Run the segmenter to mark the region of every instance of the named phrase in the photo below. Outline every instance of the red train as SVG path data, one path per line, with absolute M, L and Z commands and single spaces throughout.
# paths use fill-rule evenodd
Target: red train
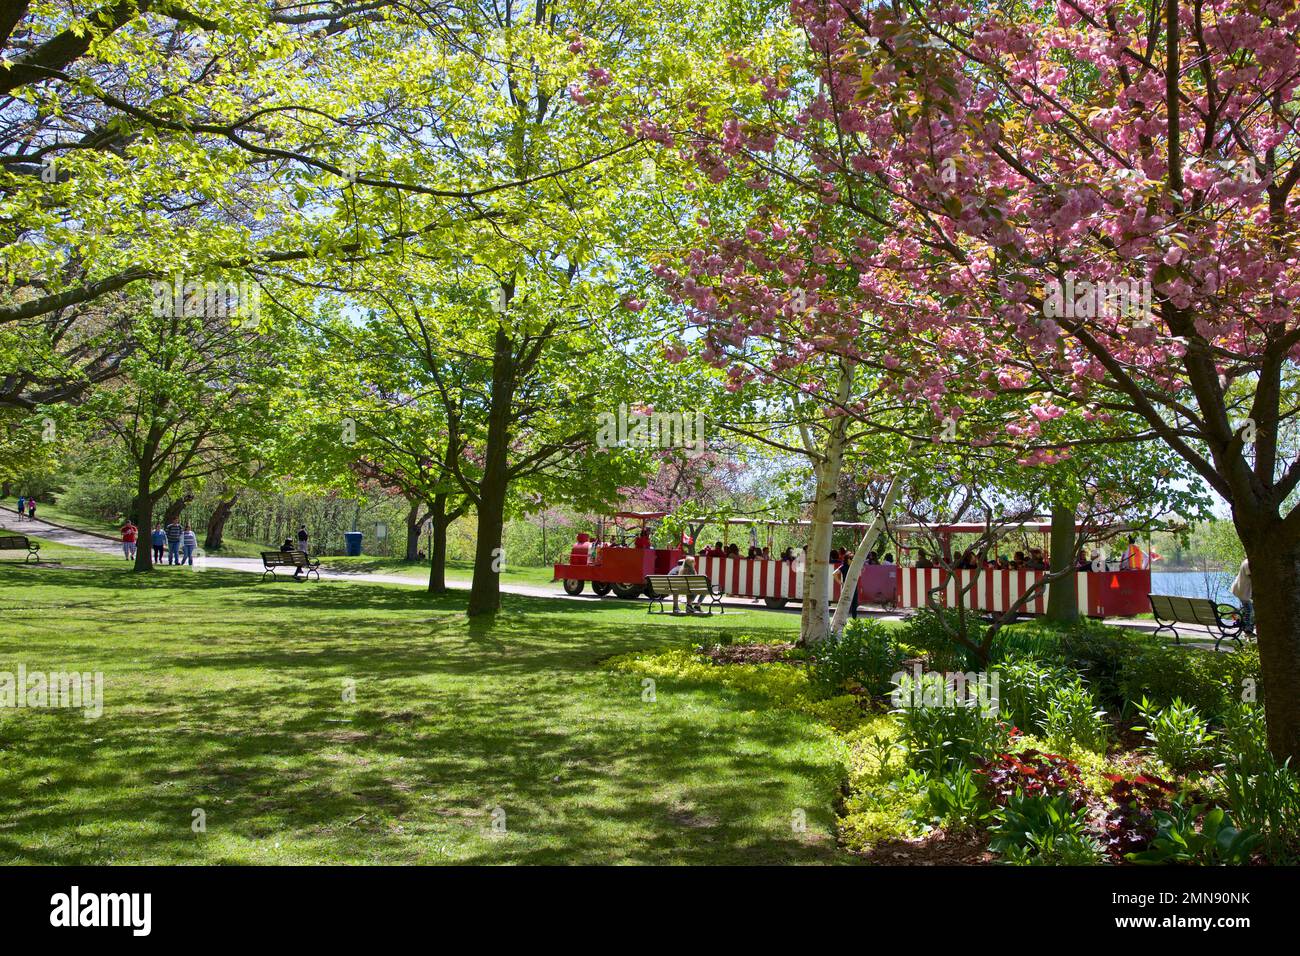
M 864 566 L 858 585 L 858 603 L 889 608 L 916 608 L 924 606 L 929 592 L 943 606 L 953 606 L 964 589 L 962 603 L 969 608 L 994 612 L 1007 609 L 1043 576 L 1040 571 L 983 569 L 953 571 L 882 564 Z M 554 576 L 571 596 L 580 594 L 588 581 L 594 593 L 633 599 L 647 592 L 646 575 L 668 573 L 685 555 L 683 547 L 659 548 L 651 546 L 650 523 L 666 516 L 664 512 L 621 512 L 612 516 L 616 524 L 627 521 L 639 527 L 632 544 L 598 544 L 585 533 L 579 534 L 568 562 L 554 564 Z M 784 607 L 787 603 L 803 601 L 804 573 L 795 561 L 771 558 L 703 554 L 695 556 L 696 568 L 730 597 L 761 599 L 770 607 Z M 1076 576 L 1079 613 L 1094 617 L 1134 616 L 1146 611 L 1151 582 L 1149 569 L 1133 570 L 1079 571 Z M 1045 612 L 1048 588 L 1026 604 L 1021 613 L 1037 614 Z M 951 525 L 927 530 L 948 535 L 982 531 L 984 526 Z M 1045 522 L 1019 526 L 1018 531 L 1046 535 L 1050 528 Z M 833 573 L 830 580 L 832 601 L 840 598 L 841 578 Z M 836 522 L 836 527 L 863 529 L 862 523 Z M 907 529 L 895 529 L 906 550 Z M 736 519 L 730 524 L 755 524 Z

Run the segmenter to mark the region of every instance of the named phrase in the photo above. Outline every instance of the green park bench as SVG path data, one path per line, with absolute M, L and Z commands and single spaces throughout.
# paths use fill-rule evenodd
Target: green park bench
M 25 551 L 24 563 L 39 562 L 40 558 L 39 554 L 40 544 L 23 535 L 6 534 L 8 535 L 0 535 L 0 550 Z
M 646 580 L 646 591 L 650 601 L 648 613 L 652 612 L 657 605 L 661 613 L 666 613 L 665 601 L 685 596 L 688 602 L 695 598 L 707 598 L 709 603 L 700 602 L 697 606 L 707 609 L 707 613 L 711 615 L 715 606 L 721 614 L 726 612 L 721 600 L 722 588 L 713 586 L 706 575 L 647 575 Z
M 1224 639 L 1236 641 L 1241 647 L 1242 626 L 1239 609 L 1232 605 L 1214 603 L 1208 599 L 1148 594 L 1154 618 L 1158 625 L 1155 635 L 1167 631 L 1173 634 L 1176 643 L 1181 643 L 1175 624 L 1198 625 L 1216 635 L 1215 644 L 1216 652 Z
M 304 570 L 308 579 L 314 573 L 319 582 L 319 570 L 320 560 L 311 558 L 305 551 L 265 551 L 260 553 L 264 564 L 263 582 L 269 576 L 274 580 L 276 568 L 292 568 Z

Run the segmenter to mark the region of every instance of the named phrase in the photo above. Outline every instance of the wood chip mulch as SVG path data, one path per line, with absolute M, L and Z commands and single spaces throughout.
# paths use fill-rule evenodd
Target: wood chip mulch
M 717 645 L 704 648 L 701 653 L 717 664 L 751 664 L 781 662 L 786 663 L 803 663 L 797 660 L 786 660 L 785 655 L 796 646 L 792 643 L 778 643 L 776 644 L 745 644 Z
M 989 838 L 987 832 L 973 831 L 953 834 L 936 831 L 914 840 L 886 840 L 876 843 L 862 857 L 870 864 L 884 866 L 951 866 L 986 865 L 996 862 L 997 857 L 987 849 Z

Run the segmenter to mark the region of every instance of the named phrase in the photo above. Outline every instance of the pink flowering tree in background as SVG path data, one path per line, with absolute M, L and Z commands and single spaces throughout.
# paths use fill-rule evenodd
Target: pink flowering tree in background
M 834 224 L 834 242 L 801 254 L 771 248 L 776 237 L 749 223 L 714 233 L 727 261 L 714 270 L 688 260 L 684 272 L 704 293 L 679 282 L 697 313 L 753 328 L 769 321 L 761 302 L 778 302 L 810 274 L 848 303 L 823 319 L 842 333 L 807 347 L 841 349 L 844 338 L 885 365 L 895 395 L 940 408 L 1007 395 L 1019 396 L 1021 412 L 986 440 L 1019 442 L 1029 463 L 1069 454 L 1041 438 L 1042 426 L 1074 407 L 1109 440 L 1162 441 L 1229 505 L 1253 572 L 1270 747 L 1277 757 L 1300 756 L 1300 511 L 1294 505 L 1300 467 L 1287 427 L 1300 408 L 1296 377 L 1300 327 L 1293 304 L 1300 289 L 1295 243 L 1297 164 L 1295 118 L 1300 15 L 1294 2 L 1083 2 L 991 4 L 794 0 L 790 14 L 808 38 L 805 53 L 782 64 L 756 49 L 735 66 L 748 95 L 723 97 L 683 118 L 672 137 L 713 183 L 803 198 L 790 222 Z M 1110 432 L 1118 415 L 1139 426 L 1126 436 Z M 770 282 L 773 263 L 788 279 Z

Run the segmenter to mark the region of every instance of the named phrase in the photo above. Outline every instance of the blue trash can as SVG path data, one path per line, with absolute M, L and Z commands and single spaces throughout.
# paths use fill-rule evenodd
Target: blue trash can
M 344 533 L 345 541 L 345 552 L 346 556 L 360 556 L 362 553 L 362 545 L 363 533 L 358 531 L 350 531 Z

